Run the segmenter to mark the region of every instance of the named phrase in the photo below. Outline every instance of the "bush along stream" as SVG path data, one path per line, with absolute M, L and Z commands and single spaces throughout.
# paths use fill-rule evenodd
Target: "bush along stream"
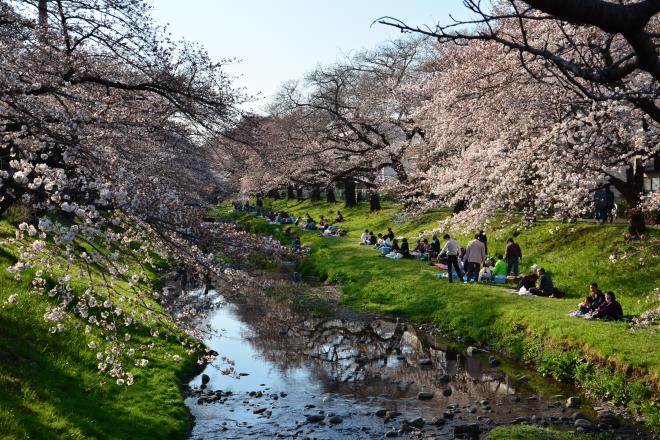
M 628 439 L 653 438 L 643 427 L 630 423 L 609 409 L 598 406 L 575 388 L 542 377 L 537 373 L 484 349 L 455 342 L 430 325 L 416 325 L 399 320 L 350 311 L 338 305 L 339 292 L 328 286 L 316 286 L 286 281 L 292 274 L 271 274 L 262 279 L 260 290 L 225 298 L 201 287 L 191 292 L 192 296 L 216 298 L 217 307 L 209 315 L 208 324 L 221 331 L 209 336 L 205 342 L 208 348 L 231 360 L 233 370 L 227 370 L 227 359 L 218 358 L 188 384 L 186 403 L 195 419 L 191 439 L 262 438 L 376 438 L 389 437 L 412 438 L 484 438 L 492 432 L 494 436 L 511 433 L 524 427 L 526 435 L 563 436 L 563 432 L 590 434 L 599 432 L 617 438 Z

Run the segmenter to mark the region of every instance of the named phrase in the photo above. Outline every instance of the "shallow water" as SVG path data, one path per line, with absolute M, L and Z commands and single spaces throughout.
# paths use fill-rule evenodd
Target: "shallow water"
M 486 353 L 469 355 L 450 341 L 424 332 L 410 325 L 370 317 L 334 318 L 303 318 L 262 297 L 229 303 L 211 313 L 209 319 L 215 328 L 223 329 L 222 334 L 209 337 L 206 342 L 208 347 L 233 360 L 238 378 L 222 373 L 223 363 L 219 358 L 202 372 L 211 378 L 207 389 L 200 390 L 201 374 L 189 383 L 194 393 L 185 400 L 196 420 L 191 439 L 286 438 L 382 438 L 384 434 L 397 432 L 401 438 L 452 438 L 464 429 L 470 431 L 466 438 L 484 437 L 492 427 L 519 419 L 542 425 L 551 425 L 563 430 L 575 430 L 572 414 L 578 409 L 564 409 L 567 397 L 579 395 L 576 390 L 541 378 L 505 361 L 500 367 L 490 367 Z M 618 429 L 616 435 L 625 438 L 641 438 L 636 427 L 627 425 Z M 433 393 L 429 400 L 419 399 L 419 392 Z M 583 396 L 583 406 L 580 410 L 592 416 Z M 307 420 L 310 415 L 323 419 L 319 422 Z M 420 416 L 423 421 L 407 424 Z

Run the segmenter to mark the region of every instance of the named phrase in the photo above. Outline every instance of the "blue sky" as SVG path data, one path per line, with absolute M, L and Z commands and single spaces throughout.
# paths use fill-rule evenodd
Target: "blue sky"
M 167 24 L 174 37 L 202 43 L 214 59 L 231 57 L 243 60 L 228 69 L 229 73 L 241 77 L 236 81 L 252 95 L 260 91 L 264 98 L 252 106 L 257 110 L 268 97 L 272 96 L 284 81 L 299 78 L 318 64 L 328 64 L 345 54 L 361 49 L 375 47 L 380 42 L 401 36 L 395 29 L 376 24 L 370 27 L 373 21 L 382 16 L 392 16 L 414 25 L 434 25 L 438 22 L 446 23 L 450 21 L 449 14 L 460 17 L 467 16 L 460 0 L 408 0 L 352 0 L 315 1 L 293 0 L 152 0 L 154 17 L 160 24 Z

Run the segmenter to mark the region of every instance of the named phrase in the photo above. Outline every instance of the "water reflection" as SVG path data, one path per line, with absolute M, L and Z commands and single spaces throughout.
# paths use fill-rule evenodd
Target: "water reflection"
M 356 438 L 380 438 L 387 432 L 398 430 L 400 435 L 414 436 L 416 430 L 400 421 L 422 417 L 426 422 L 423 429 L 426 436 L 452 437 L 456 429 L 475 423 L 482 434 L 498 423 L 509 423 L 521 417 L 571 430 L 573 421 L 558 403 L 576 391 L 547 381 L 541 391 L 515 379 L 523 373 L 534 378 L 534 372 L 516 370 L 512 376 L 489 366 L 486 355 L 468 356 L 458 347 L 443 338 L 426 333 L 411 325 L 367 317 L 312 318 L 300 316 L 260 295 L 250 295 L 212 312 L 209 317 L 211 323 L 224 332 L 209 337 L 206 345 L 235 361 L 239 379 L 224 375 L 212 364 L 203 371 L 211 378 L 207 390 L 197 392 L 186 401 L 197 421 L 191 438 L 271 438 L 275 437 Z M 209 390 L 231 391 L 233 395 L 209 401 L 202 399 Z M 189 384 L 194 389 L 202 385 L 200 375 Z M 308 417 L 323 419 L 321 423 L 309 422 Z M 436 416 L 436 424 L 429 423 Z

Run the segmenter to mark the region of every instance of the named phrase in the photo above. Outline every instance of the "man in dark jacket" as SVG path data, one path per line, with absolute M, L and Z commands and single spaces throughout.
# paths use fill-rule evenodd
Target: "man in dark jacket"
M 538 271 L 539 277 L 538 288 L 531 288 L 530 293 L 537 296 L 547 296 L 553 295 L 554 291 L 554 286 L 551 278 L 549 274 L 545 272 L 544 268 L 540 268 Z
M 512 270 L 515 275 L 519 275 L 519 263 L 522 259 L 522 254 L 520 246 L 514 242 L 513 238 L 509 238 L 507 241 L 507 245 L 505 249 L 504 259 L 506 260 L 507 264 L 507 274 L 512 274 Z

